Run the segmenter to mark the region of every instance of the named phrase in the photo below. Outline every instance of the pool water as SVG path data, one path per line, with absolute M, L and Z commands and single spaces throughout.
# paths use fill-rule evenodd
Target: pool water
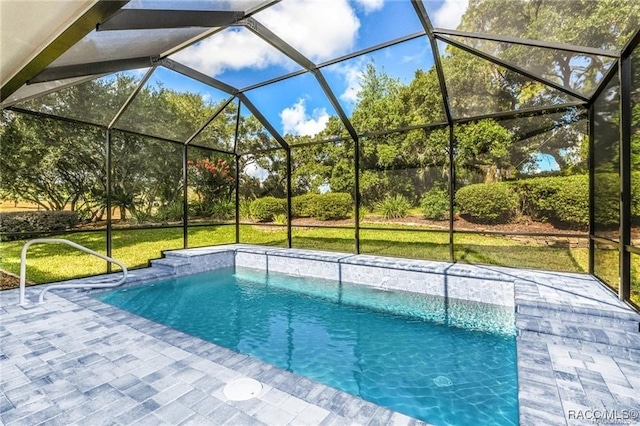
M 411 293 L 390 292 L 325 280 L 294 277 L 239 268 L 230 268 L 97 294 L 100 300 L 141 316 L 280 367 L 378 404 L 436 425 L 506 425 L 518 423 L 516 354 L 513 309 L 454 301 Z

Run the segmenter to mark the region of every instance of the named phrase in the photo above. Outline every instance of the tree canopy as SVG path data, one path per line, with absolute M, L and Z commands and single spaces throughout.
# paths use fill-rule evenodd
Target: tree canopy
M 386 197 L 401 194 L 416 206 L 421 195 L 433 188 L 445 188 L 449 173 L 449 133 L 436 69 L 418 70 L 406 86 L 370 61 L 364 69 L 350 120 L 355 130 L 373 135 L 360 138 L 360 190 L 364 204 L 372 206 Z M 2 112 L 0 158 L 2 198 L 31 201 L 47 209 L 71 208 L 91 219 L 102 217 L 106 204 L 106 134 L 102 129 L 5 111 Z M 177 204 L 184 193 L 182 147 L 153 137 L 184 142 L 222 106 L 199 93 L 179 91 L 160 85 L 145 85 L 116 124 L 116 128 L 150 135 L 146 137 L 123 131 L 112 132 L 112 205 L 119 208 L 121 218 L 149 213 L 155 208 Z M 456 185 L 507 180 L 543 173 L 571 174 L 585 171 L 587 154 L 585 112 L 576 107 L 559 113 L 506 120 L 485 119 L 453 127 Z M 554 1 L 471 0 L 458 29 L 466 31 L 500 34 L 616 50 L 640 24 L 640 4 L 615 0 L 558 2 Z M 235 159 L 205 148 L 238 152 L 240 198 L 286 195 L 286 153 L 256 118 L 247 113 L 240 114 L 237 148 L 234 141 L 238 104 L 231 101 L 191 144 L 189 160 L 200 169 L 190 171 L 191 179 L 200 179 L 186 193 L 230 201 L 232 192 L 204 189 L 204 183 L 234 185 Z M 441 58 L 451 109 L 455 117 L 468 117 L 495 112 L 558 104 L 572 100 L 571 96 L 447 44 Z M 455 40 L 517 65 L 576 92 L 588 95 L 594 91 L 612 63 L 611 58 L 456 36 Z M 292 146 L 292 194 L 315 192 L 354 192 L 354 142 L 349 139 L 312 145 L 308 136 L 284 135 Z M 129 74 L 117 74 L 109 78 L 96 79 L 23 103 L 20 107 L 104 125 L 108 125 L 140 80 Z M 347 135 L 340 119 L 332 115 L 316 139 Z M 392 132 L 403 127 L 435 123 L 434 127 Z M 634 165 L 639 153 L 637 131 L 634 135 Z M 217 171 L 229 167 L 224 175 L 209 175 L 212 163 Z M 634 105 L 634 123 L 640 114 Z M 615 112 L 606 119 L 615 122 Z

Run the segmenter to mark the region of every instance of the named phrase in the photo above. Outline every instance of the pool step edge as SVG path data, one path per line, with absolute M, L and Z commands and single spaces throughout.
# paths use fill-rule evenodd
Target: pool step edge
M 569 338 L 583 341 L 603 344 L 637 350 L 640 350 L 640 332 L 638 332 L 638 322 L 630 323 L 630 325 L 635 325 L 635 329 L 630 330 L 626 330 L 615 327 L 607 327 L 593 322 L 601 317 L 593 317 L 591 321 L 581 321 L 579 322 L 566 319 L 534 316 L 520 313 L 516 318 L 516 324 L 518 329 L 522 331 L 528 331 L 556 336 Z
M 568 321 L 579 323 L 632 332 L 640 332 L 640 315 L 630 312 L 595 311 L 587 312 L 583 309 L 573 309 L 570 307 L 558 305 L 550 308 L 517 303 L 516 310 L 518 314 L 544 319 Z

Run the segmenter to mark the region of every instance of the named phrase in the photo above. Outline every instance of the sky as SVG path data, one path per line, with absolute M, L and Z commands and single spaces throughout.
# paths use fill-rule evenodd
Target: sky
M 283 0 L 253 17 L 312 61 L 317 64 L 397 38 L 421 32 L 422 26 L 409 0 Z M 302 69 L 303 68 L 245 28 L 233 27 L 222 31 L 169 57 L 239 89 Z M 247 96 L 281 135 L 315 135 L 323 129 L 330 117 L 337 113 L 314 77 L 306 73 L 301 75 L 246 92 Z M 320 68 L 345 113 L 350 116 L 356 103 L 364 68 L 373 63 L 378 72 L 384 72 L 408 85 L 418 69 L 429 70 L 433 65 L 433 55 L 426 35 L 409 41 L 336 64 Z M 162 84 L 166 87 L 181 91 L 197 92 L 213 103 L 219 103 L 230 96 L 208 86 L 161 67 L 154 74 L 148 84 L 153 85 Z M 179 2 L 156 0 L 134 0 L 126 7 L 201 9 L 246 9 L 261 2 L 259 0 L 183 0 Z M 456 28 L 468 5 L 468 0 L 425 0 L 424 4 L 435 27 Z M 558 169 L 553 158 L 541 155 L 536 158 L 536 168 L 545 171 Z M 243 107 L 242 114 L 249 115 L 249 111 Z M 443 52 L 445 47 L 439 42 L 439 49 Z
M 406 0 L 285 0 L 253 16 L 253 17 L 316 64 L 397 38 L 423 30 L 410 1 Z M 175 54 L 169 57 L 239 89 L 302 69 L 297 64 L 245 28 L 235 27 L 225 30 Z M 313 76 L 304 75 L 247 92 L 247 96 L 281 134 L 307 135 L 312 136 L 321 131 L 330 116 L 337 114 Z M 374 63 L 377 70 L 384 72 L 406 84 L 410 82 L 417 69 L 430 69 L 434 63 L 427 37 L 423 36 L 413 40 L 321 69 L 341 107 L 350 116 L 360 87 L 363 71 L 368 63 Z M 424 2 L 435 27 L 456 27 L 466 8 L 467 0 L 430 0 Z M 180 78 L 173 72 L 156 72 L 149 84 L 160 82 L 167 88 L 204 93 L 212 102 L 227 97 L 197 83 Z M 135 0 L 129 7 L 167 7 L 167 4 L 178 4 L 182 8 L 202 8 L 205 0 L 173 2 Z M 257 1 L 217 1 L 220 9 L 245 8 Z

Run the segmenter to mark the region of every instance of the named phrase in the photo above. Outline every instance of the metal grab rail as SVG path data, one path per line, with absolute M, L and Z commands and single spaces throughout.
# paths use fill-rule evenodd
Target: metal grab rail
M 19 305 L 26 305 L 25 295 L 26 273 L 26 256 L 27 250 L 31 245 L 39 243 L 62 243 L 78 249 L 86 253 L 91 254 L 107 261 L 118 265 L 122 270 L 123 275 L 121 279 L 112 283 L 67 284 L 55 284 L 43 289 L 39 296 L 39 303 L 43 303 L 45 293 L 52 289 L 90 288 L 105 288 L 116 287 L 124 283 L 128 275 L 128 270 L 122 262 L 94 251 L 71 241 L 65 239 L 47 238 L 29 240 L 23 247 L 21 253 L 20 276 L 20 286 Z

